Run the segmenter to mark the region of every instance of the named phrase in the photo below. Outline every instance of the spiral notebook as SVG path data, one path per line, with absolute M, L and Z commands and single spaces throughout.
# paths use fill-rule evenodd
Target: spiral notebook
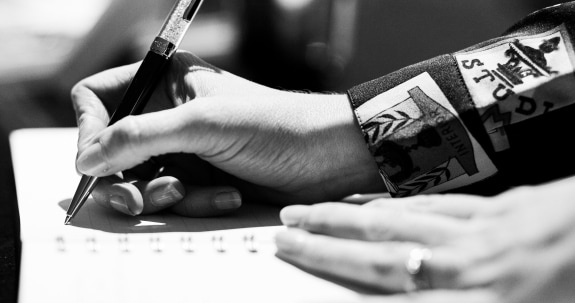
M 39 302 L 138 302 L 345 302 L 353 302 L 361 300 L 361 295 L 345 287 L 320 279 L 278 259 L 275 255 L 273 235 L 282 228 L 278 216 L 279 208 L 270 205 L 244 204 L 237 214 L 216 218 L 187 218 L 167 213 L 149 216 L 129 217 L 101 207 L 89 199 L 71 225 L 64 225 L 65 211 L 80 177 L 74 168 L 77 134 L 77 128 L 18 129 L 9 135 L 20 214 L 22 250 L 18 303 Z

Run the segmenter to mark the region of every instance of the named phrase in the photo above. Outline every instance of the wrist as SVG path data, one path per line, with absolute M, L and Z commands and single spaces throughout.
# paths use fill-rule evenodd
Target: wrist
M 320 160 L 315 165 L 319 166 L 317 172 L 323 174 L 317 178 L 322 181 L 320 186 L 324 188 L 327 199 L 340 199 L 345 196 L 357 193 L 385 192 L 386 188 L 379 173 L 378 168 L 366 144 L 360 127 L 357 121 L 347 95 L 343 94 L 308 94 L 299 97 L 306 100 L 308 108 L 310 103 L 314 104 L 312 110 L 316 114 L 311 114 L 309 131 L 311 144 L 307 148 L 312 148 L 314 153 L 320 153 L 315 158 Z

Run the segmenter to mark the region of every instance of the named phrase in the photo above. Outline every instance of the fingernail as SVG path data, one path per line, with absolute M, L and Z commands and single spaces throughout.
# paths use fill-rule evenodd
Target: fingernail
M 298 253 L 301 249 L 305 240 L 305 234 L 301 232 L 292 230 L 282 231 L 278 232 L 275 236 L 275 242 L 278 252 L 285 254 L 291 254 Z
M 161 207 L 173 204 L 180 200 L 184 197 L 184 187 L 179 183 L 173 184 L 171 183 L 155 190 L 150 194 L 150 202 L 156 206 Z
M 103 156 L 101 144 L 97 143 L 86 149 L 83 153 L 79 155 L 78 160 L 78 170 L 85 174 L 91 175 L 95 175 L 106 172 L 108 169 L 108 165 L 105 161 Z
M 131 216 L 135 216 L 136 214 L 130 208 L 126 202 L 125 198 L 123 196 L 119 195 L 111 195 L 110 198 L 110 205 L 116 210 L 123 213 Z
M 236 191 L 230 191 L 228 192 L 221 192 L 216 195 L 213 201 L 214 206 L 218 209 L 221 210 L 225 210 L 236 209 L 240 207 L 241 205 L 241 195 Z
M 309 211 L 309 206 L 299 205 L 289 206 L 282 209 L 280 213 L 280 218 L 283 224 L 287 226 L 298 226 L 304 216 L 306 216 Z

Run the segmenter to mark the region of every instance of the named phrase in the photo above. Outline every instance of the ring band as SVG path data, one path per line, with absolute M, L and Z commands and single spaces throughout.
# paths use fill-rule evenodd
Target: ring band
M 411 292 L 424 289 L 431 289 L 431 284 L 428 277 L 425 272 L 424 266 L 424 262 L 429 261 L 432 256 L 432 251 L 428 248 L 422 247 L 411 249 L 408 259 L 405 264 L 405 267 L 410 277 L 404 288 L 406 292 Z

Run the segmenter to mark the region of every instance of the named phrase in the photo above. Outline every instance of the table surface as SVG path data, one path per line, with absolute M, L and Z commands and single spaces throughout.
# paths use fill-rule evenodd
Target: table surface
M 16 193 L 12 166 L 9 142 L 9 135 L 12 130 L 23 128 L 38 127 L 67 127 L 75 125 L 74 113 L 70 102 L 65 100 L 70 96 L 63 96 L 59 93 L 50 90 L 51 88 L 31 80 L 30 82 L 6 83 L 0 83 L 0 103 L 3 107 L 0 111 L 0 302 L 5 303 L 17 302 L 19 262 L 19 224 Z
M 18 262 L 19 254 L 18 217 L 17 213 L 15 192 L 13 184 L 12 169 L 6 169 L 5 157 L 2 157 L 2 162 L 1 167 L 2 173 L 0 179 L 2 183 L 0 191 L 0 287 L 0 302 L 4 302 L 9 303 L 17 301 Z

